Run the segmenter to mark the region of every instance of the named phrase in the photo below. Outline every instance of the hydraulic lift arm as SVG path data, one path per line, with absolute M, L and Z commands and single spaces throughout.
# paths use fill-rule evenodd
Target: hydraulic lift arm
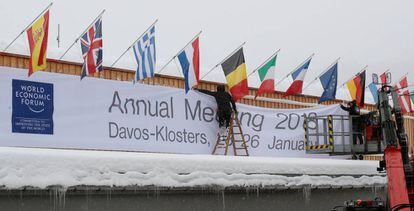
M 410 204 L 407 188 L 406 176 L 411 173 L 411 168 L 409 162 L 406 136 L 405 134 L 403 118 L 400 107 L 398 103 L 398 96 L 393 87 L 387 86 L 382 86 L 379 98 L 379 108 L 381 119 L 381 124 L 384 144 L 385 148 L 384 152 L 385 162 L 385 167 L 387 171 L 388 185 L 388 194 L 389 206 L 392 211 L 397 207 Z M 391 95 L 393 100 L 394 108 L 392 109 L 389 103 L 389 95 Z M 407 207 L 398 210 L 411 210 Z M 394 113 L 395 123 L 393 120 L 391 115 Z

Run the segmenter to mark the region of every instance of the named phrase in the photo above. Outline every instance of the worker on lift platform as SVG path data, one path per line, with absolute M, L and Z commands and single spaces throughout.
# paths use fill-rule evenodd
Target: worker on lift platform
M 363 127 L 362 120 L 360 114 L 360 110 L 355 100 L 354 100 L 350 102 L 349 102 L 347 106 L 341 105 L 341 108 L 344 110 L 349 112 L 350 118 L 352 118 L 352 129 L 354 134 L 353 135 L 353 144 L 363 144 L 363 139 L 362 135 Z

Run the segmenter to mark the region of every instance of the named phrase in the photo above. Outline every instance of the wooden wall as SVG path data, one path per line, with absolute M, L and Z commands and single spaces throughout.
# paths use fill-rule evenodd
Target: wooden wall
M 262 98 L 258 98 L 258 100 L 248 99 L 241 99 L 239 103 L 269 108 L 283 108 L 288 109 L 303 108 L 307 106 L 296 102 L 317 104 L 319 98 L 315 96 L 303 95 L 288 96 L 287 98 L 283 98 L 283 92 L 276 92 L 271 94 L 265 94 Z M 51 72 L 80 76 L 82 64 L 78 63 L 52 59 L 48 59 L 46 72 Z M 132 81 L 134 77 L 134 71 L 116 68 L 104 67 L 104 71 L 95 74 L 91 77 L 97 77 L 110 80 L 127 81 Z M 0 66 L 13 67 L 27 69 L 29 63 L 28 56 L 0 52 Z M 184 89 L 184 80 L 181 78 L 163 75 L 157 75 L 153 78 L 145 79 L 141 83 L 180 88 Z M 410 144 L 410 146 L 413 146 L 414 138 L 414 116 L 412 112 L 405 119 L 405 125 Z M 217 83 L 213 82 L 202 81 L 198 88 L 211 90 L 215 90 Z M 249 94 L 253 96 L 256 94 L 257 88 L 250 88 Z M 326 104 L 341 103 L 341 100 L 334 100 L 323 103 Z M 367 105 L 366 110 L 375 110 L 374 105 Z M 294 102 L 287 102 L 282 100 L 296 101 Z

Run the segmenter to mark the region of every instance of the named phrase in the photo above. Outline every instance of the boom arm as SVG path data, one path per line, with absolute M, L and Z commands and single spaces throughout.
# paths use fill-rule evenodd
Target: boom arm
M 411 168 L 409 163 L 407 147 L 407 142 L 404 128 L 404 124 L 401 109 L 398 103 L 398 96 L 393 87 L 387 86 L 382 86 L 379 98 L 379 108 L 381 119 L 381 123 L 383 138 L 385 149 L 384 154 L 388 180 L 388 193 L 389 207 L 392 209 L 397 206 L 410 204 L 407 188 L 406 178 L 407 174 L 411 174 Z M 389 95 L 391 94 L 394 105 L 394 109 L 392 110 L 389 104 Z M 410 208 L 403 208 L 398 210 L 410 211 Z M 394 114 L 396 126 L 392 118 L 392 112 Z

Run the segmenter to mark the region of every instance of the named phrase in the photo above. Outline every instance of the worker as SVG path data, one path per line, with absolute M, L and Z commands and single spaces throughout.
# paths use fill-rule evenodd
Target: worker
M 207 90 L 200 89 L 194 88 L 198 91 L 212 96 L 215 98 L 217 105 L 217 113 L 220 130 L 220 135 L 223 136 L 227 133 L 231 118 L 232 111 L 233 111 L 237 114 L 237 109 L 234 101 L 232 97 L 229 93 L 225 91 L 225 86 L 223 85 L 219 85 L 217 86 L 217 90 L 218 91 L 214 92 Z
M 360 114 L 360 110 L 355 100 L 353 100 L 347 104 L 347 106 L 341 105 L 343 104 L 340 105 L 342 109 L 349 112 L 350 118 L 352 121 L 353 142 L 353 144 L 363 144 L 363 142 L 362 131 L 363 127 Z

